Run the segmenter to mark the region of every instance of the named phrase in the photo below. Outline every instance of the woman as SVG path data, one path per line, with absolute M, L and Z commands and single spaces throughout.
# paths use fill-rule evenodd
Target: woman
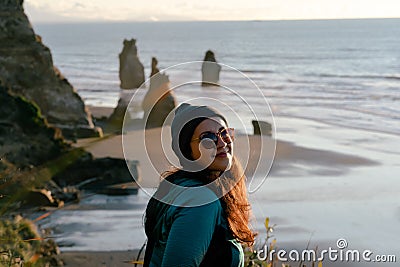
M 177 108 L 171 126 L 172 148 L 183 167 L 167 173 L 165 178 L 160 184 L 156 192 L 150 200 L 146 209 L 145 230 L 148 240 L 145 256 L 145 266 L 243 266 L 244 258 L 241 243 L 251 246 L 254 242 L 255 235 L 249 228 L 250 206 L 247 199 L 244 175 L 239 163 L 233 155 L 233 129 L 228 128 L 226 119 L 217 110 L 204 106 L 194 106 L 184 103 Z

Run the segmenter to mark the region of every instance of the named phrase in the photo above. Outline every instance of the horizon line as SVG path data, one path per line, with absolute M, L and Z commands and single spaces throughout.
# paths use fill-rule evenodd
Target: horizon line
M 89 24 L 94 23 L 173 23 L 180 22 L 178 23 L 203 22 L 268 22 L 291 21 L 323 21 L 346 20 L 383 20 L 400 19 L 400 17 L 373 17 L 335 18 L 305 18 L 271 19 L 234 20 L 195 20 L 197 19 L 189 20 L 120 20 L 122 21 L 116 20 L 79 20 L 71 21 L 67 20 L 57 21 L 39 21 L 35 22 L 31 20 L 28 15 L 29 23 L 42 24 L 72 24 L 85 23 Z

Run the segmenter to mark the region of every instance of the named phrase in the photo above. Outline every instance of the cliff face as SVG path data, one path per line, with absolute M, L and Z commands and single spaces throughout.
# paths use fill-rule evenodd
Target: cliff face
M 23 0 L 0 0 L 0 82 L 8 88 L 12 88 L 12 92 L 20 95 L 30 101 L 33 101 L 40 109 L 42 114 L 47 120 L 49 124 L 61 129 L 65 137 L 86 137 L 99 135 L 99 129 L 95 128 L 82 100 L 71 85 L 53 65 L 51 53 L 49 49 L 42 44 L 40 37 L 35 34 L 25 13 L 22 6 Z
M 61 136 L 57 136 L 57 130 L 53 128 L 49 128 L 46 122 L 41 115 L 37 106 L 27 101 L 22 97 L 10 94 L 8 89 L 0 85 L 0 164 L 5 161 L 11 163 L 17 167 L 24 168 L 31 166 L 37 166 L 57 157 L 68 148 L 67 144 L 63 142 Z

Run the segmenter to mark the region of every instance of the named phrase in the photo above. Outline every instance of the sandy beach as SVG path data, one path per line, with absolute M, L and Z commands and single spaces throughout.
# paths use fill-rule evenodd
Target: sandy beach
M 306 219 L 300 224 L 292 225 L 284 214 L 296 214 L 296 201 L 314 203 L 316 217 L 322 216 L 324 202 L 329 201 L 331 194 L 337 194 L 341 179 L 349 177 L 355 168 L 362 170 L 372 168 L 381 164 L 378 158 L 372 159 L 350 153 L 344 153 L 336 150 L 319 149 L 314 146 L 303 146 L 292 142 L 276 140 L 276 153 L 270 152 L 274 148 L 275 142 L 270 137 L 250 136 L 241 135 L 236 137 L 235 142 L 238 151 L 242 154 L 241 159 L 248 157 L 246 168 L 247 177 L 253 177 L 256 169 L 256 174 L 268 172 L 270 159 L 275 158 L 269 176 L 269 180 L 256 192 L 250 196 L 257 219 L 262 221 L 262 216 L 271 216 L 272 220 L 279 225 L 277 236 L 282 246 L 289 247 L 304 247 L 306 235 L 310 235 L 309 227 L 313 224 Z M 71 219 L 70 223 L 66 223 L 59 227 L 71 236 L 70 245 L 62 249 L 61 256 L 68 266 L 124 266 L 129 264 L 123 263 L 135 256 L 134 252 L 139 249 L 145 238 L 141 226 L 142 212 L 148 198 L 147 194 L 141 194 L 137 197 L 116 199 L 95 197 L 74 207 L 70 207 L 69 212 L 82 212 L 78 215 L 67 213 L 60 216 L 60 220 Z M 138 160 L 140 169 L 140 185 L 146 190 L 157 185 L 159 180 L 159 172 L 168 168 L 169 163 L 160 147 L 162 128 L 147 130 L 145 135 L 142 130 L 133 130 L 121 135 L 109 135 L 102 139 L 80 139 L 75 145 L 84 147 L 96 157 L 111 157 L 124 158 L 124 152 L 128 159 Z M 118 227 L 125 229 L 134 228 L 134 232 L 129 233 L 129 242 L 122 241 L 124 233 L 115 228 L 115 220 L 106 218 L 126 216 L 129 223 L 119 220 Z M 313 245 L 327 246 L 333 242 L 328 236 L 322 235 L 313 241 Z M 91 107 L 92 114 L 109 114 L 113 109 Z M 93 217 L 86 224 L 81 217 L 74 223 L 72 217 L 81 215 L 86 212 L 85 218 Z M 331 188 L 321 188 L 321 177 L 331 184 Z M 71 235 L 76 227 L 83 231 L 86 235 L 79 234 Z M 324 226 L 323 219 L 319 218 L 321 227 L 330 229 L 328 224 Z M 264 201 L 271 204 L 267 211 L 263 205 Z M 338 201 L 337 207 L 351 203 L 347 201 L 342 204 Z M 332 265 L 328 263 L 323 266 L 343 266 L 337 263 Z M 309 177 L 310 182 L 305 178 L 301 180 L 295 177 Z M 96 223 L 101 217 L 104 221 L 97 225 Z M 257 153 L 243 153 L 247 151 L 260 151 Z M 254 182 L 262 182 L 259 176 Z M 286 183 L 291 180 L 290 190 Z M 257 230 L 262 233 L 263 229 L 258 226 Z M 257 149 L 262 143 L 264 148 Z M 152 142 L 145 142 L 147 137 Z M 130 251 L 123 251 L 124 246 Z M 319 187 L 321 192 L 314 191 Z M 352 220 L 352 216 L 348 214 L 348 218 Z M 257 169 L 258 160 L 261 163 Z M 314 194 L 307 193 L 309 189 Z M 104 212 L 110 215 L 104 217 Z M 80 249 L 74 252 L 74 247 Z M 316 181 L 314 177 L 320 177 Z
M 235 136 L 235 148 L 236 154 L 240 159 L 242 164 L 245 168 L 246 177 L 263 177 L 268 174 L 271 167 L 271 175 L 275 176 L 284 175 L 301 176 L 305 170 L 295 166 L 301 164 L 311 166 L 326 174 L 330 173 L 336 175 L 341 175 L 347 172 L 350 167 L 375 165 L 378 162 L 359 156 L 320 149 L 310 148 L 298 145 L 290 142 L 273 139 L 267 136 L 241 135 Z M 160 128 L 151 129 L 144 131 L 144 129 L 128 131 L 124 136 L 120 135 L 107 135 L 104 139 L 91 138 L 78 140 L 75 146 L 79 147 L 83 147 L 93 154 L 96 158 L 106 157 L 125 158 L 128 160 L 138 160 L 140 165 L 141 179 L 142 177 L 141 186 L 146 187 L 155 187 L 158 185 L 160 174 L 171 166 L 171 162 L 177 165 L 177 160 L 170 147 L 169 126 L 164 129 Z M 105 116 L 112 113 L 112 108 L 93 107 L 89 107 L 94 116 Z
M 70 251 L 62 253 L 60 259 L 64 262 L 66 267 L 110 267 L 129 266 L 133 266 L 137 256 L 137 251 Z

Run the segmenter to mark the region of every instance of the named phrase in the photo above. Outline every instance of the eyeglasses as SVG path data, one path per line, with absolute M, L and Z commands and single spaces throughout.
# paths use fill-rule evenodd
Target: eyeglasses
M 234 128 L 226 128 L 221 130 L 216 133 L 212 132 L 206 132 L 202 133 L 199 137 L 191 140 L 191 141 L 195 141 L 200 140 L 200 142 L 204 140 L 205 142 L 201 142 L 205 148 L 211 148 L 214 146 L 210 143 L 206 141 L 211 141 L 215 143 L 216 146 L 218 143 L 218 137 L 220 137 L 225 143 L 229 144 L 233 142 L 234 140 Z

